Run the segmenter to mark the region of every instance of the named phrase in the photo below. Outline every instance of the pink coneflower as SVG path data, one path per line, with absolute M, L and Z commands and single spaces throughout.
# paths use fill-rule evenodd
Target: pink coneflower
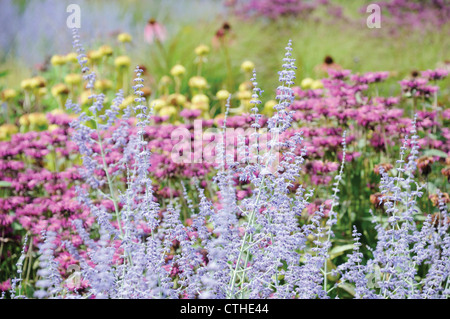
M 375 165 L 374 169 L 374 173 L 378 175 L 380 175 L 380 168 L 383 168 L 384 173 L 385 172 L 389 172 L 393 167 L 394 166 L 389 163 L 383 163 L 381 164 Z
M 450 197 L 448 193 L 441 193 L 440 195 L 436 194 L 429 195 L 429 199 L 431 200 L 433 206 L 435 207 L 439 206 L 439 202 L 441 201 L 445 204 L 450 203 Z
M 213 47 L 217 49 L 218 48 L 223 44 L 226 39 L 226 37 L 231 31 L 231 26 L 228 22 L 224 22 L 222 26 L 216 31 L 215 35 L 212 40 L 212 43 Z M 230 44 L 229 42 L 226 44 Z
M 447 168 L 443 168 L 441 171 L 442 175 L 446 177 L 447 177 L 447 179 L 450 183 L 450 167 L 445 167 Z
M 429 156 L 423 156 L 416 160 L 418 168 L 423 173 L 421 174 L 428 175 L 432 170 L 431 166 L 434 162 L 434 161 L 433 157 Z
M 144 32 L 145 41 L 151 44 L 156 40 L 162 42 L 167 38 L 167 33 L 166 29 L 163 25 L 158 23 L 155 19 L 150 19 L 145 27 Z
M 422 72 L 422 76 L 426 78 L 431 81 L 434 81 L 441 80 L 447 77 L 449 73 L 447 70 L 443 69 L 438 69 L 434 70 L 427 70 Z
M 386 201 L 387 200 L 383 200 L 383 197 L 381 193 L 377 192 L 378 193 L 371 194 L 369 199 L 371 203 L 376 207 L 374 208 L 379 208 L 383 209 L 384 208 L 384 204 Z

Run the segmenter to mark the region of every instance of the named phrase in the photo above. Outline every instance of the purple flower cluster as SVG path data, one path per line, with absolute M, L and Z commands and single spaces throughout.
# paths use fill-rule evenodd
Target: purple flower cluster
M 236 0 L 228 1 L 225 1 L 225 5 L 230 8 L 231 7 L 237 16 L 248 18 L 249 17 L 262 17 L 274 20 L 282 18 L 291 17 L 302 19 L 306 19 L 310 18 L 311 14 L 318 10 L 319 8 L 324 7 L 329 15 L 338 18 L 342 18 L 342 8 L 339 6 L 334 4 L 328 0 L 309 1 L 299 0 L 242 0 L 234 1 Z
M 348 24 L 360 25 L 363 21 L 344 14 L 341 6 L 329 0 L 315 0 L 311 1 L 301 0 L 226 0 L 224 2 L 226 7 L 230 8 L 236 16 L 248 19 L 249 17 L 264 18 L 271 20 L 278 20 L 292 17 L 301 20 L 312 20 L 317 21 L 321 15 L 316 12 L 325 11 L 328 16 L 332 17 L 336 20 L 344 21 Z M 416 0 L 383 0 L 375 3 L 380 6 L 382 12 L 381 21 L 384 28 L 390 29 L 390 36 L 408 28 L 412 28 L 425 30 L 446 27 L 450 18 L 450 8 L 446 0 L 432 0 L 428 1 Z M 367 3 L 359 11 L 365 22 L 367 18 Z

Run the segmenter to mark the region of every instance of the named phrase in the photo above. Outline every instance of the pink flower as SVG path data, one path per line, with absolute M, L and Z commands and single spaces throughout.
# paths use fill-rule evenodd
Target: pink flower
M 430 70 L 424 71 L 422 72 L 422 76 L 426 78 L 431 81 L 441 80 L 448 76 L 449 72 L 447 70 L 443 69 L 438 69 L 434 70 Z
M 7 280 L 3 282 L 0 282 L 0 291 L 7 291 L 11 289 L 11 284 L 10 279 Z
M 62 252 L 54 259 L 59 262 L 60 267 L 65 271 L 66 270 L 68 266 L 72 265 L 77 264 L 77 261 L 67 252 Z
M 187 234 L 190 240 L 194 240 L 198 238 L 198 236 L 199 236 L 197 231 L 190 231 L 192 232 L 187 232 Z
M 80 281 L 74 280 L 66 280 L 64 283 L 64 285 L 69 291 L 82 290 L 88 287 L 89 287 L 89 283 L 87 280 L 81 279 Z
M 3 215 L 0 215 L 0 225 L 3 226 L 7 226 L 11 225 L 14 220 L 14 216 L 9 215 L 5 214 L 1 214 Z
M 339 164 L 335 162 L 330 162 L 328 163 L 327 164 L 327 169 L 329 172 L 333 172 L 338 170 L 339 166 Z
M 446 110 L 442 112 L 442 116 L 443 118 L 448 120 L 449 118 L 450 120 L 450 109 L 446 109 Z
M 77 247 L 83 244 L 83 241 L 79 235 L 74 235 L 71 237 L 71 241 L 74 246 Z
M 242 200 L 246 197 L 247 193 L 245 190 L 240 190 L 236 192 L 236 196 L 238 200 Z
M 167 32 L 165 27 L 157 22 L 153 19 L 150 19 L 145 27 L 144 32 L 145 41 L 151 44 L 156 40 L 162 42 L 167 38 Z

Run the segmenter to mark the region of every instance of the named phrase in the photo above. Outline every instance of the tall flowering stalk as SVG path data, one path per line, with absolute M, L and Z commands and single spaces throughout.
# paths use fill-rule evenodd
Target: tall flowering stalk
M 28 240 L 28 236 L 26 234 L 21 254 L 17 263 L 16 262 L 18 278 L 17 277 L 11 280 L 12 282 L 11 288 L 10 291 L 11 298 L 23 298 L 22 291 L 22 285 L 23 277 L 22 279 L 23 268 L 23 264 L 25 257 L 25 251 Z M 19 293 L 16 297 L 16 286 Z
M 330 210 L 329 214 L 329 218 L 326 223 L 328 227 L 326 232 L 327 236 L 327 240 L 324 245 L 325 246 L 324 263 L 324 281 L 323 288 L 327 293 L 327 281 L 329 273 L 327 269 L 328 265 L 327 261 L 329 257 L 328 252 L 329 248 L 331 248 L 331 237 L 334 235 L 332 231 L 332 227 L 337 223 L 337 213 L 334 208 L 338 205 L 339 199 L 338 192 L 339 194 L 339 185 L 343 177 L 343 172 L 345 163 L 346 153 L 346 132 L 344 131 L 342 143 L 343 148 L 342 159 L 339 174 L 335 178 L 336 181 L 333 184 L 333 190 L 334 192 L 332 196 L 332 201 Z

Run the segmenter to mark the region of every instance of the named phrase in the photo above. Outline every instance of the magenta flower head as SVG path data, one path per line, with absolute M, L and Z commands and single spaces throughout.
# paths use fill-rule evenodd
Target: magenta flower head
M 427 70 L 422 72 L 422 76 L 426 78 L 431 81 L 434 81 L 441 80 L 447 77 L 448 75 L 448 71 L 444 69 L 438 69 L 434 70 Z
M 164 42 L 167 37 L 167 32 L 165 27 L 154 19 L 150 19 L 145 27 L 144 32 L 144 37 L 146 41 L 147 42 L 151 44 L 156 40 L 157 41 Z
M 180 112 L 180 116 L 186 119 L 191 120 L 196 118 L 201 115 L 201 111 L 199 110 L 195 110 L 185 109 Z
M 349 70 L 339 70 L 329 69 L 328 72 L 330 78 L 335 79 L 340 79 L 342 80 L 347 78 L 351 73 L 351 71 Z

